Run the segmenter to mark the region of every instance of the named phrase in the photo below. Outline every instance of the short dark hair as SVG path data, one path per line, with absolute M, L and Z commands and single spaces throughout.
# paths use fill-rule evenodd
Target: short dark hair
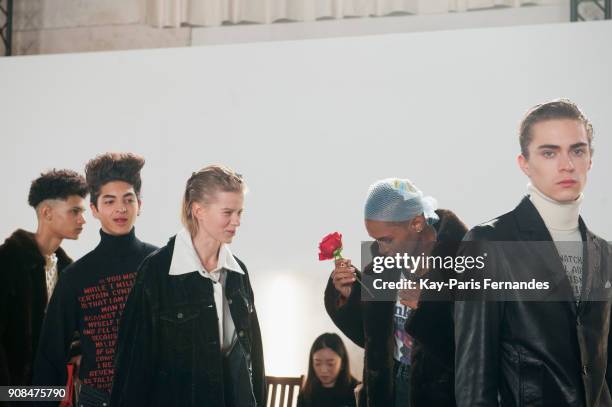
M 142 182 L 140 172 L 145 163 L 144 157 L 131 153 L 106 153 L 97 156 L 86 164 L 85 172 L 87 184 L 89 188 L 91 204 L 96 205 L 100 193 L 100 189 L 106 184 L 113 181 L 123 181 L 133 186 L 135 193 L 139 199 Z
M 77 195 L 83 198 L 86 197 L 88 190 L 86 182 L 83 176 L 74 171 L 66 169 L 53 169 L 42 174 L 39 177 L 32 181 L 28 197 L 28 201 L 29 205 L 35 208 L 43 201 L 49 199 L 59 199 L 64 200 L 73 195 Z
M 525 158 L 529 157 L 528 147 L 533 138 L 531 131 L 532 127 L 537 123 L 550 120 L 561 119 L 565 119 L 576 120 L 584 125 L 587 133 L 589 148 L 592 155 L 593 151 L 592 145 L 593 135 L 593 126 L 576 104 L 567 99 L 558 99 L 549 102 L 537 105 L 529 110 L 521 122 L 519 132 L 519 140 L 522 154 Z

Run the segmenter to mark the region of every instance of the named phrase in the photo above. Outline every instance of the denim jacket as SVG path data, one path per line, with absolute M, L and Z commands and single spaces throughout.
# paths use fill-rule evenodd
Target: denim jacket
M 195 272 L 176 276 L 168 274 L 174 246 L 174 236 L 166 245 L 147 258 L 142 264 L 134 287 L 127 303 L 121 322 L 115 360 L 115 372 L 111 397 L 111 406 L 165 406 L 256 407 L 265 405 L 265 377 L 260 329 L 254 305 L 254 300 L 246 266 L 236 259 L 246 274 L 228 273 L 224 289 L 238 338 L 226 356 L 220 350 L 218 322 L 213 292 L 213 281 Z

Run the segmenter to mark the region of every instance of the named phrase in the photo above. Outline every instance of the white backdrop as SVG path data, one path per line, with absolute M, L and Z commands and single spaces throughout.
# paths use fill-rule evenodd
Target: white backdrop
M 143 172 L 144 210 L 136 226 L 139 237 L 160 245 L 179 228 L 179 206 L 184 183 L 191 172 L 209 163 L 224 163 L 244 174 L 250 187 L 243 223 L 232 249 L 249 265 L 263 331 L 267 368 L 271 375 L 297 375 L 305 372 L 309 345 L 323 331 L 336 331 L 325 312 L 321 297 L 332 264 L 317 261 L 317 243 L 324 234 L 337 230 L 345 235 L 345 255 L 358 261 L 360 240 L 367 238 L 362 222 L 362 202 L 370 182 L 389 176 L 409 177 L 427 193 L 437 197 L 441 206 L 454 209 L 470 226 L 512 209 L 524 193 L 526 180 L 514 162 L 518 149 L 516 127 L 525 110 L 536 103 L 562 96 L 575 100 L 594 122 L 596 152 L 582 214 L 593 230 L 607 238 L 612 235 L 610 176 L 611 172 L 612 22 L 600 22 L 290 42 L 89 54 L 0 58 L 0 184 L 3 190 L 0 235 L 5 236 L 17 227 L 34 228 L 34 211 L 26 206 L 29 183 L 42 170 L 58 166 L 82 170 L 87 160 L 104 151 L 134 151 L 148 159 Z M 89 214 L 87 227 L 79 241 L 63 244 L 75 259 L 91 249 L 98 239 L 96 223 Z M 354 375 L 361 376 L 361 353 L 351 345 Z

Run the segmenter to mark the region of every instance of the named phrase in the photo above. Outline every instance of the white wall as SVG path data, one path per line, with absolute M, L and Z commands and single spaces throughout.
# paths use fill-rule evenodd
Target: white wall
M 53 167 L 80 168 L 98 152 L 124 150 L 138 152 L 148 159 L 143 174 L 144 211 L 137 225 L 138 234 L 146 240 L 160 245 L 179 228 L 179 203 L 185 180 L 193 170 L 213 162 L 226 163 L 245 175 L 250 186 L 243 226 L 232 247 L 250 268 L 263 330 L 268 374 L 297 375 L 305 370 L 308 348 L 319 332 L 336 330 L 323 310 L 322 293 L 332 264 L 317 261 L 317 243 L 325 233 L 336 230 L 345 234 L 345 255 L 358 261 L 360 240 L 367 238 L 362 222 L 362 202 L 370 182 L 388 176 L 409 177 L 427 193 L 437 197 L 442 207 L 452 208 L 471 226 L 511 209 L 520 199 L 527 182 L 514 163 L 518 151 L 516 129 L 524 110 L 539 102 L 562 96 L 577 101 L 594 122 L 596 153 L 582 213 L 592 229 L 606 237 L 612 236 L 610 177 L 612 170 L 611 112 L 612 88 L 611 22 L 474 30 L 194 48 L 10 58 L 0 60 L 0 184 L 3 188 L 0 233 L 3 237 L 18 227 L 34 228 L 34 212 L 25 205 L 29 183 L 42 170 Z M 76 258 L 92 248 L 98 240 L 96 223 L 91 217 L 80 241 L 65 243 L 65 248 Z M 351 346 L 356 376 L 361 369 L 361 354 Z

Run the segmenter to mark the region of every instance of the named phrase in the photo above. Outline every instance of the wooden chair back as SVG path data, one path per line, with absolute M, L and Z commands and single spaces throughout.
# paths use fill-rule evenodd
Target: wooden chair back
M 297 406 L 297 397 L 303 380 L 303 376 L 297 377 L 282 377 L 266 376 L 267 394 L 267 407 L 293 407 Z

